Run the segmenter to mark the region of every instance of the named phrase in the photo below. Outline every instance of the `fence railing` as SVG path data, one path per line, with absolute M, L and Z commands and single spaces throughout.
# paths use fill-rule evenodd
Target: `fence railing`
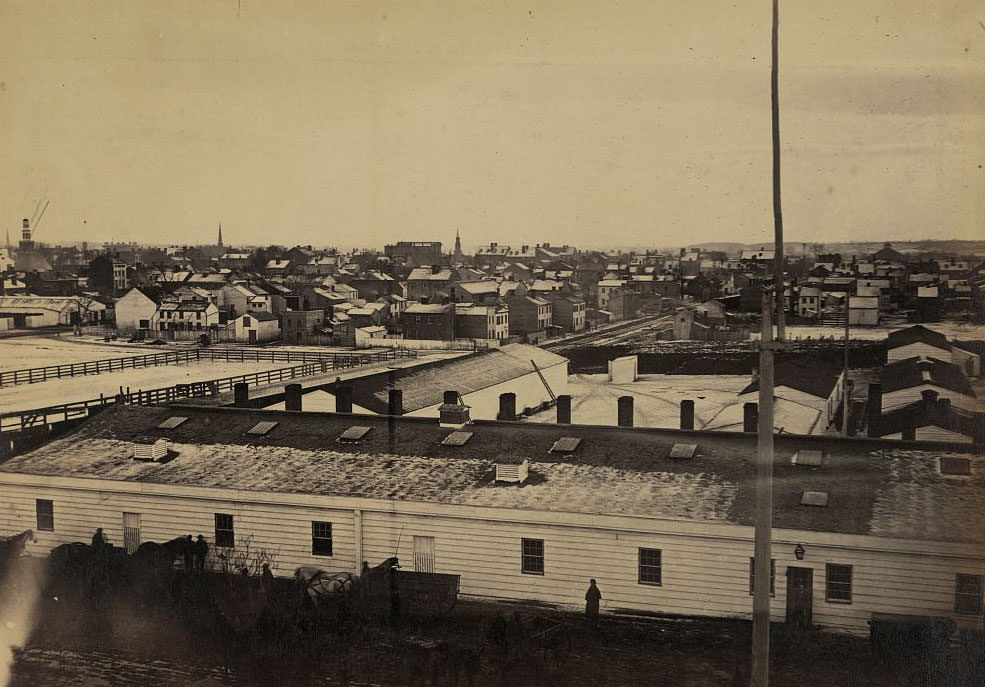
M 348 361 L 354 356 L 367 361 L 359 364 L 417 356 L 415 351 L 394 350 L 349 352 L 333 352 L 223 348 L 195 349 L 162 352 L 151 354 L 88 361 L 6 371 L 0 372 L 0 386 L 10 386 L 20 384 L 38 383 L 60 378 L 90 375 L 162 365 L 202 361 L 225 362 L 333 362 L 338 359 Z
M 97 398 L 34 409 L 8 412 L 0 414 L 0 433 L 14 432 L 32 428 L 44 427 L 63 422 L 87 417 L 95 411 L 116 403 L 149 405 L 172 402 L 177 400 L 215 395 L 232 390 L 237 383 L 245 382 L 251 386 L 276 383 L 298 378 L 326 373 L 332 370 L 345 369 L 394 359 L 393 350 L 368 353 L 336 354 L 327 358 L 289 367 L 262 371 L 197 382 L 176 384 L 172 386 L 153 389 L 132 391 L 128 389 L 114 396 L 101 395 Z

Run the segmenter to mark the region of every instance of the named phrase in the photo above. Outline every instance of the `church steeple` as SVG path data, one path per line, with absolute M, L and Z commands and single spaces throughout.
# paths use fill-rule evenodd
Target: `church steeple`
M 222 248 L 223 246 L 222 232 L 221 227 L 221 223 L 219 223 L 218 230 L 218 232 L 217 247 Z
M 464 255 L 462 251 L 461 244 L 460 234 L 458 228 L 456 230 L 455 246 L 453 256 L 453 261 L 456 263 L 462 263 L 464 260 Z

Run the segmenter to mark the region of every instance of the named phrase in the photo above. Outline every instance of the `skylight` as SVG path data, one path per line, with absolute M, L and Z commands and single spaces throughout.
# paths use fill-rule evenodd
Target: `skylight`
M 970 460 L 966 458 L 946 457 L 940 457 L 940 470 L 941 474 L 950 475 L 958 475 L 967 476 L 971 474 L 970 465 Z
M 163 429 L 173 429 L 179 426 L 189 419 L 187 417 L 177 416 L 173 416 L 168 418 L 159 424 L 156 428 Z
M 689 459 L 693 458 L 697 449 L 698 445 L 691 443 L 675 443 L 670 450 L 668 457 L 674 459 Z
M 445 437 L 441 444 L 447 446 L 461 446 L 467 443 L 473 435 L 473 432 L 460 431 L 456 431 Z
M 278 422 L 274 421 L 261 421 L 255 425 L 245 433 L 248 435 L 262 436 L 268 434 L 272 429 L 278 425 Z
M 364 438 L 371 429 L 371 427 L 365 426 L 353 426 L 348 428 L 342 433 L 338 439 L 341 442 L 357 442 Z
M 801 504 L 806 506 L 825 507 L 828 505 L 828 498 L 829 496 L 827 492 L 811 491 L 804 491 L 802 495 Z
M 576 437 L 562 437 L 556 440 L 549 452 L 552 453 L 573 453 L 578 447 L 580 445 L 581 439 Z
M 821 466 L 823 459 L 823 452 L 819 450 L 799 450 L 792 456 L 791 461 L 792 465 L 807 466 Z

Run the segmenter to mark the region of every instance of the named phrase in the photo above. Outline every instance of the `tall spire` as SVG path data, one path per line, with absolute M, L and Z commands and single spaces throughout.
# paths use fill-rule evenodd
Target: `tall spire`
M 217 247 L 223 248 L 223 245 L 222 232 L 221 227 L 221 223 L 219 223 L 218 228 L 218 234 Z
M 454 249 L 453 259 L 457 262 L 461 262 L 464 258 L 464 254 L 462 253 L 460 236 L 458 228 L 456 228 L 455 248 Z

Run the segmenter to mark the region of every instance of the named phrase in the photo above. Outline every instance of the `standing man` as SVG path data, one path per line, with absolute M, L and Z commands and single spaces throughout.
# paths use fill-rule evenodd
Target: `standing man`
M 199 534 L 196 541 L 194 542 L 195 564 L 195 569 L 200 572 L 204 572 L 206 560 L 208 553 L 209 547 L 202 534 Z
M 585 595 L 586 604 L 585 611 L 586 617 L 593 629 L 597 629 L 598 625 L 600 602 L 602 596 L 595 579 L 590 579 L 590 585 Z

